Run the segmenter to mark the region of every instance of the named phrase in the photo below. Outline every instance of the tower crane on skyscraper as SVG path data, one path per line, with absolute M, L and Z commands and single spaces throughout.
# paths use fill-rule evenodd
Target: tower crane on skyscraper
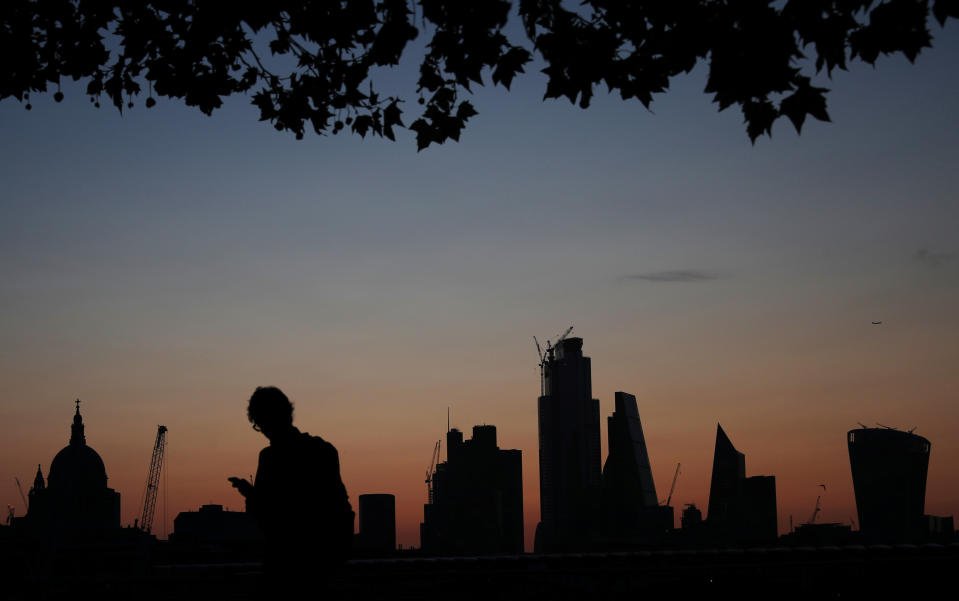
M 540 360 L 539 365 L 541 372 L 545 365 L 546 361 L 546 356 L 542 350 L 538 340 L 535 335 L 533 336 L 536 347 L 539 360 Z
M 564 333 L 557 338 L 556 343 L 552 346 L 554 347 L 558 345 L 564 340 L 566 339 L 568 335 L 572 332 L 574 326 L 570 326 Z
M 151 532 L 155 509 L 160 473 L 161 473 L 165 449 L 167 428 L 159 424 L 148 476 L 144 498 L 144 503 L 139 525 L 140 529 L 148 534 Z
M 533 336 L 539 359 L 539 363 L 541 379 L 541 395 L 546 395 L 545 379 L 549 376 L 546 371 L 546 367 L 548 360 L 553 358 L 554 354 L 555 345 L 547 339 L 546 351 L 544 352 L 536 337 L 537 336 Z M 573 331 L 573 326 L 570 326 L 565 332 L 556 339 L 556 345 L 563 341 Z
M 533 336 L 536 347 L 539 360 L 539 364 L 541 379 L 541 396 L 545 394 L 545 386 L 544 377 L 546 361 L 546 356 L 542 350 L 538 340 L 535 335 Z
M 428 504 L 433 504 L 434 500 L 433 475 L 434 475 L 436 466 L 440 456 L 441 440 L 437 440 L 434 447 L 430 465 L 426 473 L 426 482 L 428 490 Z

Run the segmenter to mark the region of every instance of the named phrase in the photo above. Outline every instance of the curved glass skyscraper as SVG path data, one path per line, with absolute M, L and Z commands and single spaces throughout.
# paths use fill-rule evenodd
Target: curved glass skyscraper
M 848 431 L 847 438 L 860 530 L 868 540 L 883 542 L 894 542 L 920 538 L 923 534 L 924 501 L 931 443 L 922 436 L 889 428 L 862 428 Z

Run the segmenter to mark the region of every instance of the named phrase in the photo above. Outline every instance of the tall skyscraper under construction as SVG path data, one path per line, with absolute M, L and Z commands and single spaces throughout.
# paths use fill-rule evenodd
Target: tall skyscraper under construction
M 888 428 L 863 428 L 848 431 L 847 438 L 860 530 L 867 539 L 878 542 L 899 542 L 917 539 L 924 534 L 924 505 L 928 466 L 931 444 L 926 438 L 912 433 Z
M 542 363 L 542 394 L 538 400 L 541 522 L 537 527 L 535 547 L 538 552 L 583 550 L 595 539 L 598 526 L 601 477 L 601 455 L 598 399 L 592 398 L 590 358 L 582 355 L 583 338 L 567 338 L 550 347 Z

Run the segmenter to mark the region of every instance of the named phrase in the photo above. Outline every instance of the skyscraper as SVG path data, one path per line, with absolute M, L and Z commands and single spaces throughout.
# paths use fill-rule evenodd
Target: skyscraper
M 908 432 L 885 428 L 863 428 L 850 431 L 846 434 L 860 529 L 863 535 L 872 541 L 895 542 L 922 537 L 925 493 L 931 444 L 924 437 Z
M 521 451 L 498 449 L 495 425 L 474 426 L 472 439 L 463 441 L 463 433 L 454 428 L 447 433 L 447 461 L 440 463 L 432 475 L 432 500 L 424 506 L 424 520 L 421 524 L 421 546 L 425 552 L 440 554 L 522 553 L 524 548 Z
M 598 399 L 592 399 L 590 358 L 582 354 L 582 338 L 567 338 L 549 349 L 542 367 L 542 394 L 538 402 L 541 521 L 537 528 L 535 547 L 537 551 L 568 551 L 588 548 L 597 533 L 601 479 L 601 456 Z
M 718 423 L 707 517 L 707 525 L 712 536 L 722 543 L 759 544 L 774 542 L 778 535 L 778 517 L 774 476 L 745 476 L 745 455 L 735 448 L 721 426 Z
M 717 429 L 707 514 L 707 519 L 715 524 L 735 519 L 734 515 L 738 501 L 742 491 L 742 483 L 745 478 L 745 455 L 736 450 L 721 426 L 717 423 Z
M 610 545 L 617 546 L 655 542 L 655 537 L 672 528 L 672 509 L 658 504 L 650 463 L 635 396 L 624 392 L 615 392 L 615 411 L 608 419 L 609 453 L 603 471 L 602 498 L 602 511 L 605 541 Z

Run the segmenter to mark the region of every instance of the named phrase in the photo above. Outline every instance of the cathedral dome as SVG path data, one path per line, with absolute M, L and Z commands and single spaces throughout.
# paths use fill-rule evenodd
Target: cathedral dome
M 71 444 L 64 448 L 56 455 L 51 464 L 48 476 L 48 484 L 51 489 L 87 489 L 96 488 L 101 489 L 107 487 L 107 479 L 104 462 L 95 450 L 85 444 L 77 445 Z
M 55 490 L 74 490 L 105 489 L 107 485 L 107 477 L 104 463 L 96 451 L 86 444 L 82 420 L 78 405 L 72 427 L 72 434 L 69 445 L 61 450 L 53 459 L 48 475 L 48 486 Z

